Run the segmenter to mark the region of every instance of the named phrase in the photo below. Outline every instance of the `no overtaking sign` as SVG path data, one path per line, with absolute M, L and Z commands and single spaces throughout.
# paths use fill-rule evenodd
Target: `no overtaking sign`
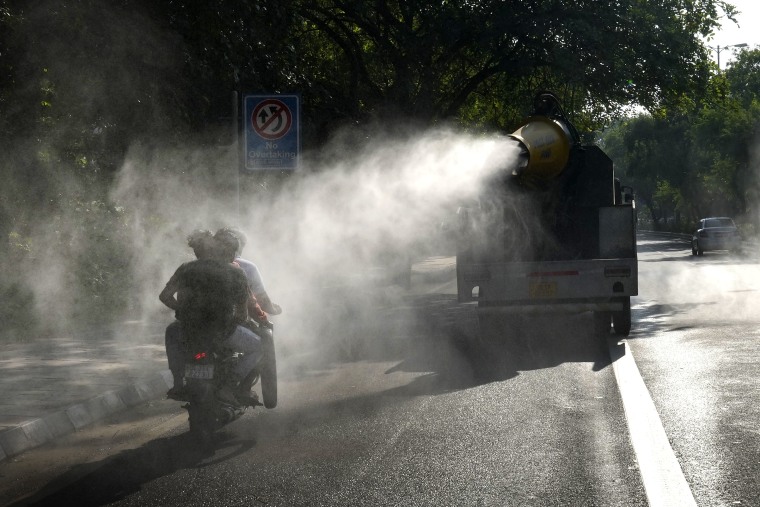
M 249 171 L 264 169 L 296 169 L 300 144 L 300 135 L 299 122 L 300 118 L 299 95 L 245 95 L 244 99 L 245 169 Z

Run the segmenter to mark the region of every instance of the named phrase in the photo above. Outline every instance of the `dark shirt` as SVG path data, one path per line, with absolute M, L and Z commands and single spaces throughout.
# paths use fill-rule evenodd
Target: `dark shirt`
M 224 262 L 213 260 L 197 260 L 181 265 L 166 285 L 172 293 L 176 292 L 178 306 L 176 310 L 176 318 L 181 322 L 183 330 L 190 339 L 193 335 L 204 334 L 213 339 L 222 339 L 231 333 L 237 324 L 245 318 L 235 311 L 246 305 L 249 295 L 247 280 L 242 270 Z

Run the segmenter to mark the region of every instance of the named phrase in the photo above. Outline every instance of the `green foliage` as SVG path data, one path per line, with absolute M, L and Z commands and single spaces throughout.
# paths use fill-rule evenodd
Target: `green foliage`
M 753 103 L 756 104 L 760 95 L 760 51 L 756 50 L 746 50 L 738 53 L 735 61 L 731 63 L 725 72 L 725 75 L 731 96 L 738 100 L 741 105 L 745 108 L 751 108 Z
M 0 291 L 14 296 L 0 306 L 0 317 L 5 335 L 21 337 L 46 330 L 39 325 L 31 325 L 41 320 L 49 324 L 71 322 L 81 325 L 126 317 L 134 308 L 133 291 L 134 280 L 131 271 L 131 250 L 125 247 L 130 241 L 130 222 L 125 210 L 115 208 L 102 201 L 86 201 L 76 196 L 59 203 L 60 213 L 48 222 L 19 224 L 27 235 L 15 230 L 8 234 L 6 249 L 6 262 L 2 264 L 2 276 Z
M 0 340 L 23 340 L 27 338 L 37 336 L 40 331 L 40 320 L 34 311 L 34 295 L 24 284 L 17 282 L 10 283 L 6 282 L 0 283 L 0 322 L 2 326 L 0 330 Z
M 699 37 L 716 27 L 718 1 L 689 2 L 688 10 L 680 0 L 644 4 L 637 1 L 607 2 L 504 2 L 493 0 L 478 2 L 442 2 L 434 5 L 422 0 L 400 2 L 391 0 L 350 2 L 323 0 L 292 2 L 295 13 L 304 20 L 298 41 L 307 40 L 306 48 L 294 41 L 316 65 L 327 61 L 329 75 L 310 74 L 316 78 L 310 83 L 328 91 L 341 115 L 355 118 L 367 113 L 411 116 L 436 121 L 458 117 L 469 125 L 472 120 L 484 127 L 512 125 L 528 106 L 537 88 L 559 89 L 571 107 L 591 129 L 615 115 L 620 104 L 636 103 L 651 107 L 674 103 L 681 96 L 704 88 L 708 75 L 708 57 Z M 342 82 L 334 80 L 333 75 L 345 76 Z
M 726 72 L 713 75 L 703 95 L 680 101 L 677 107 L 660 109 L 653 115 L 643 115 L 617 123 L 607 130 L 603 137 L 611 155 L 627 175 L 634 178 L 640 202 L 648 208 L 655 223 L 663 218 L 668 210 L 681 216 L 688 224 L 707 215 L 730 215 L 744 221 L 753 230 L 759 217 L 757 207 L 757 177 L 753 164 L 753 146 L 760 133 L 760 81 L 756 82 L 760 50 L 741 51 Z

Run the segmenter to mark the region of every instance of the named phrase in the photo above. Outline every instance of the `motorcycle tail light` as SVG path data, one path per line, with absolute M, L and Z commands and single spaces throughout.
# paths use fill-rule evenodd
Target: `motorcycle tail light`
M 202 352 L 195 354 L 194 358 L 196 359 L 194 360 L 199 360 L 203 359 L 207 357 L 207 353 L 205 352 Z

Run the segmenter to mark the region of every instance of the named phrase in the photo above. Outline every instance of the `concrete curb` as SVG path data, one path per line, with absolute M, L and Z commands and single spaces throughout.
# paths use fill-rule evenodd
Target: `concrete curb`
M 119 390 L 107 391 L 84 402 L 70 406 L 42 417 L 28 421 L 17 426 L 0 432 L 0 462 L 60 437 L 67 435 L 128 408 L 162 397 L 173 384 L 173 379 L 169 370 L 163 370 L 149 377 Z

